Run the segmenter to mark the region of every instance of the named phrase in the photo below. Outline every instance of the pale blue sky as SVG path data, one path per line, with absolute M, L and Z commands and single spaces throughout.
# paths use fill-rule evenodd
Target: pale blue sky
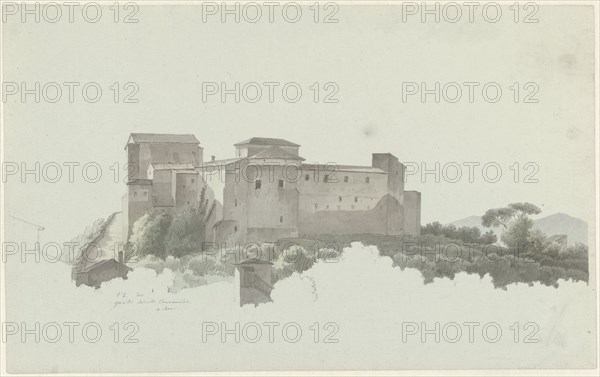
M 31 176 L 24 185 L 10 177 L 5 196 L 6 211 L 45 226 L 45 240 L 61 241 L 71 238 L 94 220 L 120 209 L 124 183 L 114 183 L 110 166 L 125 162 L 124 146 L 130 132 L 194 133 L 205 149 L 205 159 L 233 157 L 233 143 L 255 136 L 280 137 L 301 144 L 300 154 L 310 162 L 369 165 L 372 152 L 391 152 L 404 162 L 433 163 L 497 162 L 504 172 L 498 183 L 485 183 L 478 168 L 473 184 L 465 176 L 457 183 L 426 181 L 409 178 L 405 189 L 422 191 L 422 222 L 451 221 L 516 201 L 530 201 L 542 207 L 546 216 L 559 211 L 593 222 L 594 209 L 594 16 L 592 6 L 540 7 L 536 24 L 514 23 L 508 13 L 499 22 L 403 23 L 399 6 L 341 6 L 336 24 L 314 24 L 307 13 L 297 25 L 280 20 L 273 23 L 203 23 L 200 6 L 141 6 L 137 24 L 114 24 L 108 13 L 98 22 L 21 23 L 10 19 L 3 26 L 4 82 L 98 82 L 104 90 L 101 101 L 90 105 L 77 96 L 75 102 L 37 103 L 9 99 L 4 108 L 5 160 L 28 163 L 98 162 L 105 176 L 96 184 L 84 182 L 78 173 L 75 182 L 35 183 Z M 305 91 L 299 103 L 289 104 L 277 97 L 275 103 L 202 103 L 202 82 L 298 82 Z M 402 82 L 498 82 L 504 93 L 499 103 L 489 104 L 476 94 L 475 103 L 419 103 L 417 99 L 402 103 Z M 313 104 L 308 87 L 315 83 L 336 82 L 339 87 L 338 104 Z M 114 83 L 136 82 L 139 86 L 138 104 L 113 104 L 109 87 Z M 514 104 L 509 87 L 515 82 L 539 84 L 538 104 Z M 510 168 L 515 163 L 537 163 L 539 183 L 515 183 Z

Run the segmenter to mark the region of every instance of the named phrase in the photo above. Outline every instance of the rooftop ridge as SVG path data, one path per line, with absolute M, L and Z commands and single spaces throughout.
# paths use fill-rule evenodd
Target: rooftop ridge
M 175 134 L 153 133 L 131 133 L 128 138 L 126 148 L 128 144 L 133 143 L 167 143 L 190 144 L 200 144 L 200 143 L 194 134 Z
M 284 146 L 288 146 L 299 147 L 300 145 L 281 138 L 254 137 L 234 144 L 234 146 L 240 146 L 253 144 L 258 145 L 265 145 Z

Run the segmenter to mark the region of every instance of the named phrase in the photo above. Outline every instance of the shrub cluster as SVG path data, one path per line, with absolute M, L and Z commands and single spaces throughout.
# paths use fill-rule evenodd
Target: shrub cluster
M 444 225 L 438 222 L 433 222 L 421 227 L 421 235 L 430 234 L 436 236 L 444 236 L 450 239 L 459 240 L 469 243 L 492 244 L 497 242 L 497 237 L 492 230 L 482 234 L 480 229 L 476 227 L 466 227 L 468 226 L 456 227 L 454 224 Z

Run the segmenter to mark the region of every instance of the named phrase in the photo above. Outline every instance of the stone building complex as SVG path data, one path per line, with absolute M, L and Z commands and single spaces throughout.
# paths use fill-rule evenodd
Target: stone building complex
M 131 168 L 126 193 L 123 198 L 123 233 L 130 235 L 135 221 L 148 211 L 165 211 L 174 214 L 188 207 L 206 206 L 206 241 L 231 245 L 248 242 L 273 242 L 279 239 L 314 234 L 345 234 L 368 233 L 391 235 L 419 235 L 421 198 L 419 192 L 404 190 L 404 166 L 390 153 L 373 153 L 370 166 L 357 166 L 329 164 L 307 164 L 299 152 L 300 145 L 281 139 L 255 137 L 235 144 L 235 157 L 224 160 L 203 161 L 203 149 L 194 135 L 150 134 L 131 134 L 126 146 L 128 163 Z

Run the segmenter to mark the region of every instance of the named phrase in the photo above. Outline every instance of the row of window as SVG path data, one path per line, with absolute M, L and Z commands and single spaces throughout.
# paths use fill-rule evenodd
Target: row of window
M 331 182 L 329 173 L 323 176 L 323 181 L 324 183 Z M 343 182 L 346 183 L 350 182 L 349 181 L 349 176 L 344 176 L 343 178 Z M 369 182 L 370 184 L 370 176 L 369 178 L 368 176 L 364 178 L 364 182 L 368 184 Z M 305 177 L 305 181 L 309 181 L 310 179 L 310 174 L 306 174 Z
M 261 189 L 262 185 L 262 181 L 259 179 L 258 179 L 254 181 L 254 186 L 255 190 Z M 284 187 L 284 181 L 283 179 L 279 179 L 278 182 L 278 187 L 279 189 L 283 189 Z
M 237 207 L 238 205 L 238 201 L 236 197 L 234 200 L 234 207 Z M 354 202 L 357 203 L 359 202 L 359 198 L 358 197 L 354 197 Z M 339 196 L 338 199 L 339 202 L 341 202 L 343 201 L 343 197 L 341 196 Z M 316 210 L 318 206 L 316 202 L 314 205 Z M 373 200 L 372 197 L 371 200 Z M 329 208 L 329 206 L 326 207 Z
M 317 210 L 319 209 L 319 205 L 316 203 L 314 203 L 314 209 Z M 331 209 L 330 206 L 331 205 L 325 205 L 325 208 L 323 208 L 327 210 Z M 338 205 L 336 206 L 337 210 L 342 210 L 342 206 L 340 205 Z M 350 208 L 350 209 L 354 210 L 356 207 L 355 205 L 351 205 Z M 372 206 L 368 205 L 366 207 L 367 210 L 371 209 L 371 207 Z
M 236 224 L 234 227 L 234 232 L 237 232 L 238 231 L 238 227 Z M 283 216 L 280 216 L 279 221 L 281 223 L 283 223 Z
M 262 186 L 262 180 L 258 179 L 254 181 L 255 189 L 260 189 Z M 283 189 L 284 187 L 284 180 L 279 178 L 278 183 L 278 188 Z M 331 182 L 330 179 L 330 175 L 324 175 L 323 180 L 324 183 Z M 365 177 L 364 181 L 368 184 L 369 182 L 370 184 L 370 177 Z M 345 183 L 349 182 L 349 178 L 348 176 L 344 176 L 344 181 Z M 305 176 L 305 180 L 308 181 L 310 180 L 310 176 L 311 175 L 307 174 Z

